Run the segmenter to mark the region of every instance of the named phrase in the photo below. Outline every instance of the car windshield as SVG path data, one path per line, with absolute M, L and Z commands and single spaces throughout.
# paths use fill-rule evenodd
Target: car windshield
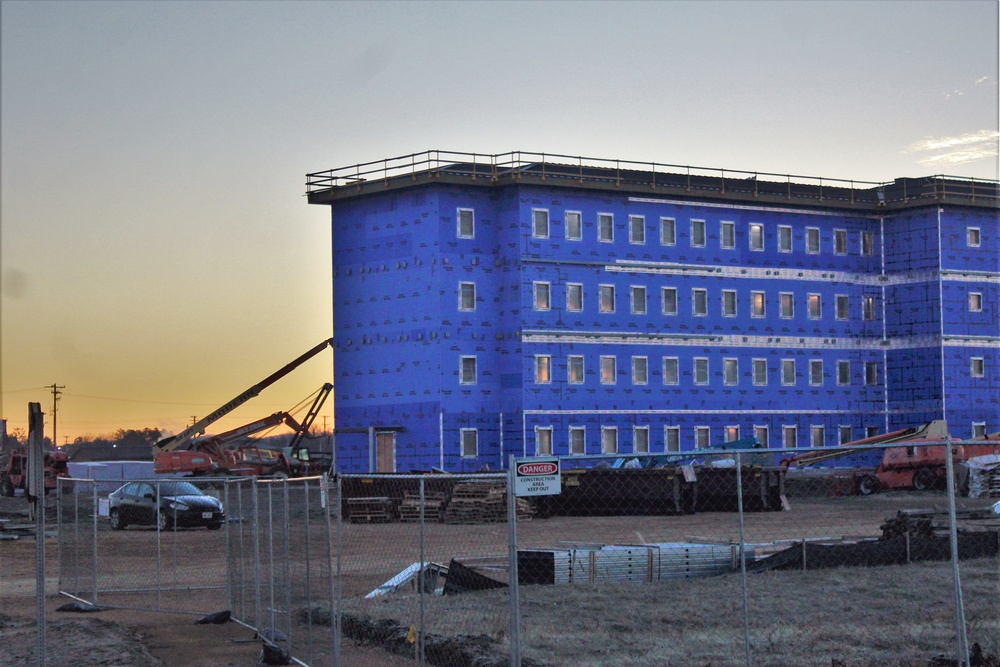
M 188 482 L 167 482 L 158 484 L 159 493 L 164 496 L 202 495 L 204 495 L 202 491 L 192 484 Z

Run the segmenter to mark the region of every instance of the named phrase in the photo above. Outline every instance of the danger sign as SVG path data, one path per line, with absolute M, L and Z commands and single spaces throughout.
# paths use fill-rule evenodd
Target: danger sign
M 514 491 L 516 496 L 555 495 L 561 493 L 560 463 L 558 458 L 541 458 L 515 459 L 515 470 Z

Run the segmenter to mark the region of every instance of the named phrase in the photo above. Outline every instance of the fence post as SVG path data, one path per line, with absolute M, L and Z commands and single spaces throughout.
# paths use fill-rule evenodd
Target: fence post
M 736 451 L 735 456 L 737 482 L 739 538 L 739 554 L 742 585 L 742 597 L 744 624 L 744 642 L 745 660 L 747 667 L 751 666 L 751 660 L 749 616 L 748 588 L 745 553 L 745 534 L 741 454 Z
M 419 630 L 416 636 L 416 650 L 417 664 L 422 666 L 425 660 L 424 647 L 425 621 L 424 615 L 425 611 L 424 601 L 425 575 L 425 537 L 424 533 L 425 511 L 425 476 L 420 476 L 419 481 L 420 509 L 419 522 L 419 560 L 420 564 L 418 586 L 418 616 Z
M 517 553 L 516 497 L 514 491 L 515 467 L 515 458 L 512 453 L 509 457 L 509 463 L 507 477 L 507 508 L 509 552 L 510 627 L 510 663 L 512 667 L 521 667 L 520 642 L 519 591 Z
M 955 607 L 956 646 L 958 654 L 958 661 L 960 665 L 969 664 L 969 652 L 960 575 L 955 495 L 956 491 L 954 473 L 953 446 L 950 434 L 946 439 L 946 465 L 950 545 Z
M 97 536 L 98 530 L 98 524 L 99 504 L 96 481 L 92 481 L 92 562 L 93 584 L 93 604 L 98 604 L 98 540 Z

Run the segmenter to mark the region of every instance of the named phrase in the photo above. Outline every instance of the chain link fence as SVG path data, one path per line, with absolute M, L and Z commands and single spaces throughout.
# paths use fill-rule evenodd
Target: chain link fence
M 701 451 L 675 454 L 561 458 L 560 494 L 517 498 L 509 487 L 515 473 L 338 475 L 330 478 L 195 480 L 195 484 L 225 507 L 224 530 L 129 525 L 124 531 L 111 529 L 109 490 L 92 481 L 72 480 L 59 487 L 60 590 L 81 599 L 118 606 L 201 614 L 223 609 L 305 665 L 653 665 L 926 664 L 938 657 L 966 662 L 977 655 L 1000 655 L 1000 517 L 994 511 L 992 472 L 970 477 L 965 465 L 926 463 L 924 477 L 851 462 L 853 467 L 787 467 L 776 464 L 801 450 Z

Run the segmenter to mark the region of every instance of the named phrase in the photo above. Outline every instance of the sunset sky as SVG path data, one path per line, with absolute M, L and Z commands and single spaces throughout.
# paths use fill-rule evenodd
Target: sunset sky
M 41 402 L 51 437 L 51 383 L 62 384 L 57 441 L 146 426 L 177 432 L 332 334 L 329 209 L 305 203 L 305 173 L 430 149 L 493 153 L 521 150 L 873 181 L 936 174 L 998 179 L 998 4 L 995 0 L 851 2 L 55 2 L 6 0 L 0 4 L 0 173 L 0 412 L 11 428 L 27 428 L 27 402 Z M 329 349 L 209 430 L 218 432 L 295 405 L 332 377 Z M 323 411 L 332 427 L 332 400 Z

